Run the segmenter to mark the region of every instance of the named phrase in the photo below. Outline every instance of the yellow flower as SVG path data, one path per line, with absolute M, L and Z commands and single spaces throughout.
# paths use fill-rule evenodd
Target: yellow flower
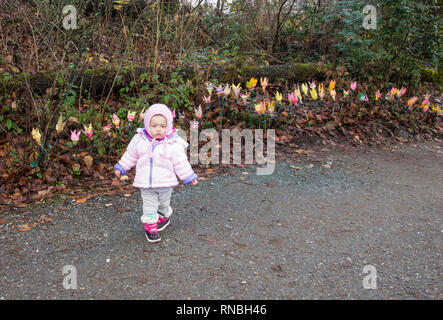
M 317 100 L 318 97 L 317 92 L 315 88 L 314 88 L 310 90 L 311 96 L 314 100 Z
M 259 104 L 255 104 L 255 111 L 259 114 L 264 114 L 266 109 L 266 106 L 264 102 L 260 102 Z
M 206 86 L 206 88 L 210 96 L 211 96 L 213 91 L 214 87 L 212 83 L 207 83 Z
M 399 93 L 398 89 L 394 87 L 393 87 L 390 92 L 391 95 L 393 96 L 397 94 L 398 93 Z
M 33 128 L 31 134 L 33 138 L 37 143 L 39 145 L 41 145 L 41 135 L 39 131 L 39 129 L 37 129 Z
M 279 102 L 281 102 L 283 97 L 282 94 L 277 91 L 275 94 L 275 99 Z
M 302 90 L 305 96 L 307 95 L 308 91 L 308 87 L 306 83 L 303 83 L 302 86 Z
M 248 89 L 252 89 L 255 88 L 255 87 L 257 83 L 258 79 L 254 78 L 251 78 L 250 80 L 246 82 L 246 86 Z
M 415 96 L 411 98 L 407 101 L 407 105 L 410 107 L 412 107 L 417 100 L 418 98 Z
M 260 113 L 261 109 L 261 103 L 253 105 L 255 106 L 255 111 L 258 113 Z
M 331 80 L 329 86 L 329 91 L 331 91 L 335 89 L 336 80 Z
M 56 125 L 56 129 L 57 133 L 60 133 L 63 129 L 67 121 L 62 122 L 62 116 L 61 114 Z
M 274 101 L 269 102 L 267 103 L 268 111 L 269 113 L 273 113 L 275 109 L 275 105 Z

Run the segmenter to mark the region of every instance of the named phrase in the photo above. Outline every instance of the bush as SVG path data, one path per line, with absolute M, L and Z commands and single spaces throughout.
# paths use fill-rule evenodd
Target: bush
M 377 9 L 377 26 L 376 30 L 363 28 L 363 9 L 365 2 L 353 0 L 346 0 L 338 2 L 335 6 L 336 14 L 341 18 L 337 19 L 333 13 L 328 19 L 338 20 L 341 26 L 336 45 L 341 53 L 340 61 L 347 65 L 354 77 L 366 80 L 374 78 L 389 83 L 404 83 L 411 87 L 418 86 L 420 79 L 420 65 L 427 65 L 435 68 L 438 64 L 438 58 L 441 53 L 438 37 L 438 27 L 439 19 L 437 13 L 438 8 L 437 4 L 421 3 L 415 0 L 382 0 L 374 1 Z

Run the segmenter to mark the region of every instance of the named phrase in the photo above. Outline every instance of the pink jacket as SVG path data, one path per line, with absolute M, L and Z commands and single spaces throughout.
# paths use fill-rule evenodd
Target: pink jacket
M 180 137 L 172 126 L 172 121 L 173 117 L 171 111 L 165 105 L 159 104 L 154 104 L 146 112 L 144 120 L 145 128 L 141 128 L 137 129 L 137 134 L 133 137 L 121 159 L 114 167 L 124 175 L 127 171 L 136 166 L 136 173 L 133 185 L 134 187 L 145 188 L 170 187 L 178 185 L 178 181 L 176 175 L 187 185 L 199 177 L 193 171 L 187 158 L 186 151 L 188 143 Z M 157 140 L 152 137 L 150 133 L 149 125 L 151 118 L 156 114 L 162 114 L 167 120 L 166 136 L 162 140 Z

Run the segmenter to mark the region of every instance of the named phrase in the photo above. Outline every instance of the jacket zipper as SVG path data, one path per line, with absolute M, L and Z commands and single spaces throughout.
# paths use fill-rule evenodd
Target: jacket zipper
M 153 161 L 153 153 L 156 146 L 158 146 L 158 144 L 157 144 L 153 146 L 152 147 L 152 151 L 150 161 L 150 172 L 149 183 L 151 189 L 152 186 L 152 177 Z

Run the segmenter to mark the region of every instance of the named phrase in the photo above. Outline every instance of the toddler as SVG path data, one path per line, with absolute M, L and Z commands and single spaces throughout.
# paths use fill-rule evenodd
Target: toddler
M 174 186 L 178 185 L 176 175 L 186 184 L 196 185 L 198 176 L 194 173 L 187 158 L 186 151 L 188 143 L 179 136 L 173 126 L 173 114 L 165 104 L 153 104 L 146 112 L 144 118 L 144 128 L 138 128 L 137 133 L 132 139 L 120 160 L 114 167 L 117 177 L 136 166 L 136 173 L 133 186 L 140 188 L 143 205 L 143 214 L 140 219 L 144 224 L 145 234 L 148 242 L 160 242 L 161 238 L 159 232 L 163 230 L 169 225 L 172 212 L 170 205 L 170 200 Z

